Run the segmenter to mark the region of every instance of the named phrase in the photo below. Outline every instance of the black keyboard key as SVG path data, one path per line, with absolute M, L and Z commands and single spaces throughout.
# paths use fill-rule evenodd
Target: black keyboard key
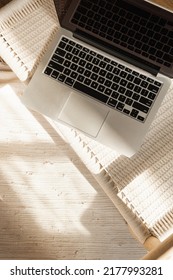
M 97 90 L 103 93 L 105 89 L 105 86 L 101 85 L 99 85 Z
M 85 78 L 84 76 L 80 75 L 79 75 L 77 79 L 79 82 L 83 82 Z
M 85 78 L 84 83 L 85 85 L 89 86 L 91 84 L 91 80 L 89 78 Z
M 119 95 L 119 93 L 114 91 L 112 94 L 112 96 L 114 99 L 118 99 Z
M 72 54 L 77 55 L 78 55 L 80 50 L 76 48 L 73 48 L 72 53 Z
M 141 91 L 141 87 L 139 86 L 135 86 L 134 90 L 136 93 L 140 93 Z
M 52 74 L 51 75 L 52 78 L 57 79 L 59 75 L 59 72 L 58 72 L 54 70 Z
M 133 90 L 134 86 L 134 84 L 130 82 L 127 84 L 127 88 L 131 90 Z
M 85 70 L 84 75 L 85 77 L 89 78 L 91 76 L 92 72 L 88 70 Z
M 121 64 L 118 64 L 118 68 L 123 70 L 124 68 L 125 70 L 125 66 Z
M 119 102 L 116 107 L 119 111 L 122 111 L 124 108 L 125 104 L 120 102 Z
M 140 95 L 135 93 L 134 93 L 132 97 L 134 100 L 138 101 L 140 97 Z
M 118 99 L 119 101 L 124 102 L 125 102 L 126 98 L 124 95 L 120 95 Z
M 138 115 L 139 111 L 134 109 L 133 109 L 130 114 L 130 116 L 133 116 L 131 117 L 136 118 Z
M 65 59 L 63 66 L 64 66 L 68 68 L 70 67 L 71 63 L 70 61 L 66 60 Z
M 141 121 L 142 122 L 145 120 L 144 117 L 143 117 L 139 115 L 138 115 L 137 119 Z
M 94 81 L 91 83 L 91 87 L 94 89 L 96 89 L 98 87 L 98 83 Z
M 125 71 L 121 71 L 120 74 L 120 75 L 122 78 L 126 78 L 127 74 Z
M 114 91 L 118 90 L 119 85 L 114 83 L 113 83 L 111 87 Z
M 126 79 L 127 79 L 127 80 L 132 82 L 134 80 L 134 76 L 130 74 L 129 74 Z
M 83 50 L 84 52 L 89 53 L 90 51 L 88 48 L 84 47 Z
M 67 76 L 69 76 L 71 74 L 71 70 L 67 68 L 64 70 L 64 74 Z
M 71 45 L 67 45 L 65 48 L 66 51 L 71 52 L 73 48 Z
M 154 100 L 156 96 L 156 94 L 155 94 L 151 92 L 150 92 L 148 96 L 148 98 L 151 98 L 149 99 Z
M 50 67 L 60 72 L 63 72 L 64 68 L 63 66 L 52 61 L 50 61 L 48 65 Z
M 141 95 L 146 96 L 148 95 L 149 91 L 145 89 L 142 89 L 141 94 Z
M 149 84 L 147 81 L 142 81 L 141 85 L 143 88 L 147 88 Z
M 104 95 L 97 91 L 85 85 L 78 82 L 75 82 L 73 88 L 74 86 L 74 89 L 78 90 L 85 93 L 86 94 L 101 101 L 102 102 L 107 103 L 109 97 L 105 95 Z
M 112 94 L 112 90 L 108 88 L 106 88 L 104 92 L 106 95 L 110 96 Z
M 100 69 L 99 67 L 95 66 L 94 66 L 92 70 L 94 73 L 98 73 Z
M 73 57 L 74 56 L 70 53 L 66 53 L 66 54 L 65 58 L 69 60 L 71 60 Z
M 148 88 L 148 90 L 149 90 L 154 93 L 158 93 L 159 89 L 160 88 L 154 85 L 150 84 Z
M 128 97 L 132 97 L 133 93 L 133 91 L 127 90 L 126 89 L 125 95 Z
M 76 71 L 78 67 L 75 63 L 73 63 L 70 65 L 70 69 Z
M 80 44 L 76 44 L 76 47 L 80 50 L 83 48 Z
M 98 79 L 98 75 L 94 73 L 93 73 L 90 78 L 95 81 Z
M 126 109 L 124 109 L 123 112 L 128 115 L 130 114 L 130 110 Z
M 129 82 L 123 79 L 121 79 L 120 84 L 121 85 L 125 87 L 127 84 Z
M 83 58 L 84 59 L 86 55 L 86 53 L 82 51 L 81 50 L 79 54 L 80 58 Z
M 110 98 L 107 104 L 114 108 L 115 108 L 116 104 L 117 106 L 117 101 L 115 99 L 111 98 Z
M 65 49 L 66 45 L 67 44 L 61 41 L 59 44 L 59 48 Z
M 113 74 L 108 72 L 106 76 L 107 79 L 112 80 L 114 75 Z
M 63 58 L 57 55 L 53 55 L 52 57 L 52 61 L 55 61 L 56 63 L 63 64 L 64 60 Z
M 135 78 L 134 81 L 135 84 L 138 85 L 141 83 L 141 79 L 139 78 Z
M 139 75 L 139 73 L 135 71 L 132 72 L 133 75 L 138 77 Z
M 114 67 L 110 64 L 107 64 L 106 69 L 107 71 L 112 72 L 113 68 Z
M 93 56 L 89 54 L 86 54 L 88 55 L 84 58 L 88 61 L 91 62 L 93 58 Z
M 77 71 L 79 74 L 83 74 L 85 70 L 85 68 L 79 66 L 77 70 Z
M 101 61 L 104 57 L 102 55 L 98 54 L 97 53 L 97 56 Z
M 101 85 L 102 84 L 105 82 L 105 78 L 104 78 L 100 76 L 98 79 L 98 81 Z
M 66 78 L 66 77 L 64 74 L 60 74 L 58 78 L 58 79 L 60 82 L 64 82 Z
M 115 83 L 119 83 L 120 82 L 120 78 L 118 76 L 114 76 L 113 80 Z
M 69 78 L 66 78 L 65 83 L 66 84 L 70 86 L 73 86 L 75 80 L 71 78 L 67 77 Z
M 131 106 L 133 104 L 133 100 L 129 98 L 127 98 L 125 102 L 127 105 Z
M 110 63 L 111 61 L 109 58 L 105 57 L 104 56 L 104 60 L 106 63 Z
M 69 41 L 69 44 L 73 46 L 75 46 L 75 42 L 73 41 Z
M 87 63 L 86 66 L 87 69 L 91 70 L 93 66 L 92 63 Z
M 53 70 L 51 68 L 47 67 L 44 72 L 44 74 L 45 74 L 49 76 L 52 72 Z
M 92 63 L 96 65 L 98 65 L 100 61 L 100 59 L 99 59 L 95 57 L 94 59 L 93 57 Z
M 105 80 L 104 86 L 105 85 L 107 87 L 111 87 L 112 83 L 110 80 Z
M 143 80 L 147 79 L 147 77 L 145 75 L 141 74 L 140 73 L 140 78 Z
M 69 39 L 65 37 L 62 37 L 62 41 L 66 42 L 67 44 L 69 41 Z
M 65 51 L 59 48 L 57 48 L 55 52 L 56 54 L 62 57 L 64 57 L 66 53 Z
M 152 105 L 152 101 L 150 99 L 143 97 L 141 97 L 139 101 L 141 103 L 149 107 Z
M 135 101 L 133 104 L 133 108 L 134 108 L 142 112 L 147 113 L 148 113 L 149 109 L 149 108 L 143 105 L 142 104 Z
M 120 71 L 118 68 L 114 68 L 113 72 L 115 75 L 119 75 Z
M 107 64 L 105 63 L 107 62 L 101 61 L 100 61 L 99 65 L 101 68 L 105 68 Z
M 79 65 L 83 67 L 86 65 L 86 61 L 82 59 L 79 61 Z
M 126 90 L 126 88 L 121 86 L 119 88 L 119 93 L 124 94 Z
M 106 74 L 106 71 L 101 69 L 99 73 L 99 75 L 103 76 L 103 78 Z

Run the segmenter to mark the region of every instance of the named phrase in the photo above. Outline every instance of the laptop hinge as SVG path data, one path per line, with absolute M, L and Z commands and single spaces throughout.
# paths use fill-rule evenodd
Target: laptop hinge
M 105 42 L 100 39 L 96 38 L 95 37 L 80 30 L 76 29 L 76 30 L 73 34 L 74 37 L 83 41 L 95 47 L 99 48 L 99 49 L 108 53 L 125 61 L 150 73 L 156 77 L 159 72 L 160 68 L 156 66 L 149 62 L 148 62 L 141 58 L 136 57 L 136 56 L 125 51 L 117 47 Z

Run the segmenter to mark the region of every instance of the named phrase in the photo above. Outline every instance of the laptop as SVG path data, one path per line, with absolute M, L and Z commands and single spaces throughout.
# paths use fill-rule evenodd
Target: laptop
M 173 75 L 173 15 L 170 11 L 165 10 L 146 1 L 132 0 L 71 0 L 60 27 L 30 82 L 22 98 L 23 103 L 28 107 L 41 113 L 54 120 L 74 128 L 123 155 L 130 157 L 138 151 L 151 124 L 171 83 Z

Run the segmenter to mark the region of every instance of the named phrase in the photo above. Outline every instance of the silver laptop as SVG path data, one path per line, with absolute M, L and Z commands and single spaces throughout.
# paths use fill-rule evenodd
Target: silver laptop
M 173 74 L 173 16 L 171 12 L 164 10 L 145 1 L 133 0 L 71 0 L 62 22 L 62 26 L 55 36 L 34 75 L 22 99 L 25 105 L 59 122 L 77 129 L 94 139 L 126 156 L 132 156 L 140 147 L 147 132 L 170 85 Z

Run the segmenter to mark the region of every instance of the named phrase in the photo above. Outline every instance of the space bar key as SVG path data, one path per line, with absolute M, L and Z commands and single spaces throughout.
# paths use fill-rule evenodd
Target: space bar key
M 100 101 L 105 103 L 107 102 L 109 97 L 108 97 L 105 95 L 104 95 L 97 91 L 85 85 L 78 82 L 75 82 L 73 86 L 74 88 L 75 89 L 85 93 L 86 94 L 94 98 L 95 98 Z

